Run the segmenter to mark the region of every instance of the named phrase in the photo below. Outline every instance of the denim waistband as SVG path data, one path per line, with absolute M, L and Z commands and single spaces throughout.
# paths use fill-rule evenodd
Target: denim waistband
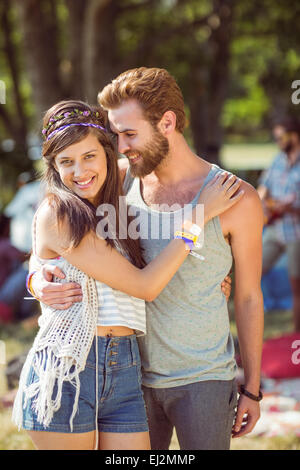
M 99 370 L 103 369 L 117 369 L 129 367 L 133 365 L 140 365 L 140 357 L 136 335 L 130 335 L 128 336 L 115 336 L 111 337 L 95 336 L 86 361 L 86 367 L 88 367 L 96 369 L 97 360 Z

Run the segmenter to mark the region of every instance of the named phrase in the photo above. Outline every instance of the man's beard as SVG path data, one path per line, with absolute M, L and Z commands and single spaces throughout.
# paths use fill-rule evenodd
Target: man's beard
M 282 148 L 285 153 L 289 153 L 293 150 L 294 146 L 292 141 L 290 140 L 283 144 L 282 147 Z
M 129 159 L 131 175 L 134 177 L 142 178 L 151 173 L 164 161 L 169 151 L 169 143 L 167 139 L 158 131 L 154 129 L 153 135 L 150 140 L 150 141 L 142 150 L 136 149 L 133 151 L 129 151 L 125 154 L 128 155 L 137 154 L 143 158 L 136 164 L 131 164 Z

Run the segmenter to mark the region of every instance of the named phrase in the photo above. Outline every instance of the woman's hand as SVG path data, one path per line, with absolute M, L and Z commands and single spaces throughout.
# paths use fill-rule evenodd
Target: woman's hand
M 242 181 L 234 175 L 225 171 L 219 173 L 205 186 L 201 192 L 198 200 L 198 204 L 204 204 L 204 221 L 205 223 L 229 209 L 241 199 L 244 194 L 244 190 L 239 190 L 241 185 Z

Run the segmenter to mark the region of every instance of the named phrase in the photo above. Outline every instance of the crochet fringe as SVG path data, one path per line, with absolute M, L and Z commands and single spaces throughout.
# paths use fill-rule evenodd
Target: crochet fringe
M 21 373 L 18 390 L 13 407 L 12 421 L 21 429 L 23 421 L 23 411 L 26 407 L 28 400 L 32 400 L 32 409 L 37 415 L 37 421 L 45 427 L 49 426 L 54 414 L 61 406 L 62 389 L 65 382 L 71 383 L 76 389 L 75 398 L 72 413 L 70 417 L 70 429 L 73 430 L 73 420 L 77 410 L 80 388 L 79 373 L 85 369 L 86 360 L 92 344 L 96 329 L 98 310 L 97 290 L 95 281 L 65 261 L 64 271 L 66 276 L 63 282 L 75 282 L 81 284 L 83 296 L 82 302 L 73 304 L 68 310 L 59 310 L 53 309 L 41 303 L 42 313 L 39 319 L 40 330 L 27 357 Z M 32 365 L 36 374 L 37 380 L 30 384 L 30 379 L 28 375 Z

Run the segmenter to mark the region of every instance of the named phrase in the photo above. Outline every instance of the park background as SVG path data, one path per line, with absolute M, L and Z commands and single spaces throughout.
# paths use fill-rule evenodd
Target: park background
M 269 166 L 277 150 L 272 140 L 271 130 L 273 121 L 287 115 L 300 115 L 300 97 L 296 85 L 300 86 L 300 0 L 148 0 L 0 0 L 0 207 L 3 211 L 16 193 L 21 175 L 26 175 L 27 182 L 33 181 L 40 171 L 41 121 L 44 112 L 59 99 L 74 98 L 95 103 L 98 91 L 121 71 L 140 66 L 152 66 L 165 68 L 174 75 L 183 92 L 189 124 L 185 132 L 188 141 L 197 154 L 234 172 L 256 186 L 259 173 Z M 17 323 L 0 327 L 0 339 L 5 342 L 7 360 L 23 353 L 32 341 L 34 330 L 28 324 Z M 286 435 L 246 437 L 233 442 L 232 449 L 300 449 L 300 438 L 295 433 Z M 25 433 L 18 433 L 10 421 L 10 408 L 3 407 L 0 411 L 0 449 L 32 449 L 31 444 Z M 288 308 L 266 312 L 265 339 L 292 331 L 291 310 Z M 232 331 L 236 335 L 232 303 L 229 303 Z M 175 450 L 177 443 L 175 435 L 172 444 Z

